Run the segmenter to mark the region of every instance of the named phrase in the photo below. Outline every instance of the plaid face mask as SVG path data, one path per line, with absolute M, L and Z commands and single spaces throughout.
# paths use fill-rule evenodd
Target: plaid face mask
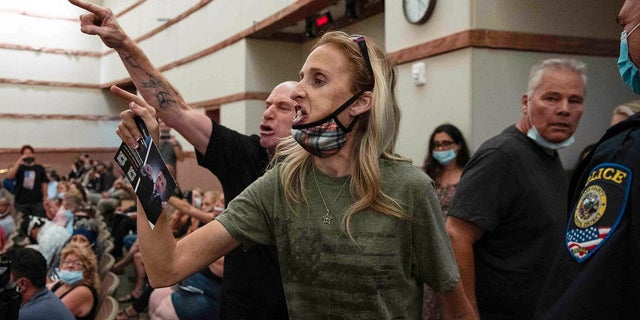
M 338 120 L 337 116 L 361 96 L 364 91 L 362 89 L 331 114 L 323 119 L 311 123 L 300 125 L 294 125 L 291 132 L 294 139 L 308 152 L 318 157 L 325 158 L 337 153 L 345 143 L 347 135 L 353 128 L 358 118 L 357 116 L 347 128 Z

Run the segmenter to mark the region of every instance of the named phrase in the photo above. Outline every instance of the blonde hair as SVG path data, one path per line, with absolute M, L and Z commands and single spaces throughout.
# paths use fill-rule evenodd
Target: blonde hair
M 640 112 L 640 100 L 636 100 L 628 102 L 618 105 L 613 111 L 613 115 L 618 114 L 624 114 L 628 116 L 632 116 L 635 112 Z
M 68 255 L 72 254 L 76 256 L 83 265 L 83 278 L 82 282 L 87 285 L 99 290 L 100 286 L 100 281 L 99 274 L 97 268 L 97 259 L 95 253 L 88 248 L 81 247 L 72 243 L 70 243 L 65 246 L 61 252 L 60 257 L 60 265 L 62 266 L 63 262 Z
M 364 37 L 371 66 L 371 72 L 355 38 L 343 32 L 335 31 L 324 34 L 312 49 L 325 45 L 331 46 L 341 51 L 349 62 L 349 71 L 352 85 L 350 89 L 353 93 L 363 90 L 372 91 L 373 97 L 371 110 L 361 116 L 352 132 L 354 161 L 350 184 L 350 193 L 356 200 L 346 211 L 341 221 L 344 232 L 353 239 L 351 233 L 351 218 L 357 213 L 369 208 L 382 214 L 403 219 L 410 220 L 395 199 L 391 198 L 382 191 L 382 178 L 378 162 L 380 158 L 398 161 L 410 161 L 394 154 L 395 145 L 397 138 L 400 114 L 395 95 L 395 73 L 393 67 L 380 48 L 370 39 Z M 287 203 L 292 209 L 308 202 L 305 187 L 306 173 L 313 165 L 313 156 L 302 148 L 293 138 L 289 137 L 279 144 L 274 158 L 281 164 L 281 182 L 284 188 Z

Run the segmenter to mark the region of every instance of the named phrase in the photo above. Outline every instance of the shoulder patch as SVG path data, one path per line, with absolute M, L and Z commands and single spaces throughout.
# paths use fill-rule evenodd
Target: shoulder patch
M 593 168 L 580 195 L 569 220 L 565 238 L 567 248 L 571 256 L 580 263 L 586 260 L 598 250 L 614 232 L 619 224 L 627 204 L 632 176 L 632 172 L 629 168 L 613 163 L 604 163 Z

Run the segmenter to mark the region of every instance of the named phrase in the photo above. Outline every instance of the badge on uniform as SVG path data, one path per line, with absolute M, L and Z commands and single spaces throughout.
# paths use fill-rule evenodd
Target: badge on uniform
M 572 257 L 580 263 L 586 260 L 600 248 L 615 231 L 618 226 L 626 207 L 629 195 L 632 172 L 627 168 L 618 164 L 608 163 L 603 163 L 594 168 L 591 172 L 578 200 L 574 205 L 574 209 L 569 220 L 565 239 L 568 250 Z

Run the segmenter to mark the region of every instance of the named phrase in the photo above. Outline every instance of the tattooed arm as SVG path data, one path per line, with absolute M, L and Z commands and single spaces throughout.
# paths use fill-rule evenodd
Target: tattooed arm
M 146 102 L 156 109 L 158 117 L 162 118 L 165 123 L 180 133 L 200 152 L 204 154 L 207 148 L 212 128 L 211 120 L 203 113 L 189 107 L 178 92 L 152 63 L 138 45 L 124 31 L 119 25 L 111 10 L 82 0 L 69 0 L 69 2 L 90 12 L 80 16 L 81 32 L 92 35 L 98 35 L 106 46 L 112 48 L 117 52 L 136 87 Z

